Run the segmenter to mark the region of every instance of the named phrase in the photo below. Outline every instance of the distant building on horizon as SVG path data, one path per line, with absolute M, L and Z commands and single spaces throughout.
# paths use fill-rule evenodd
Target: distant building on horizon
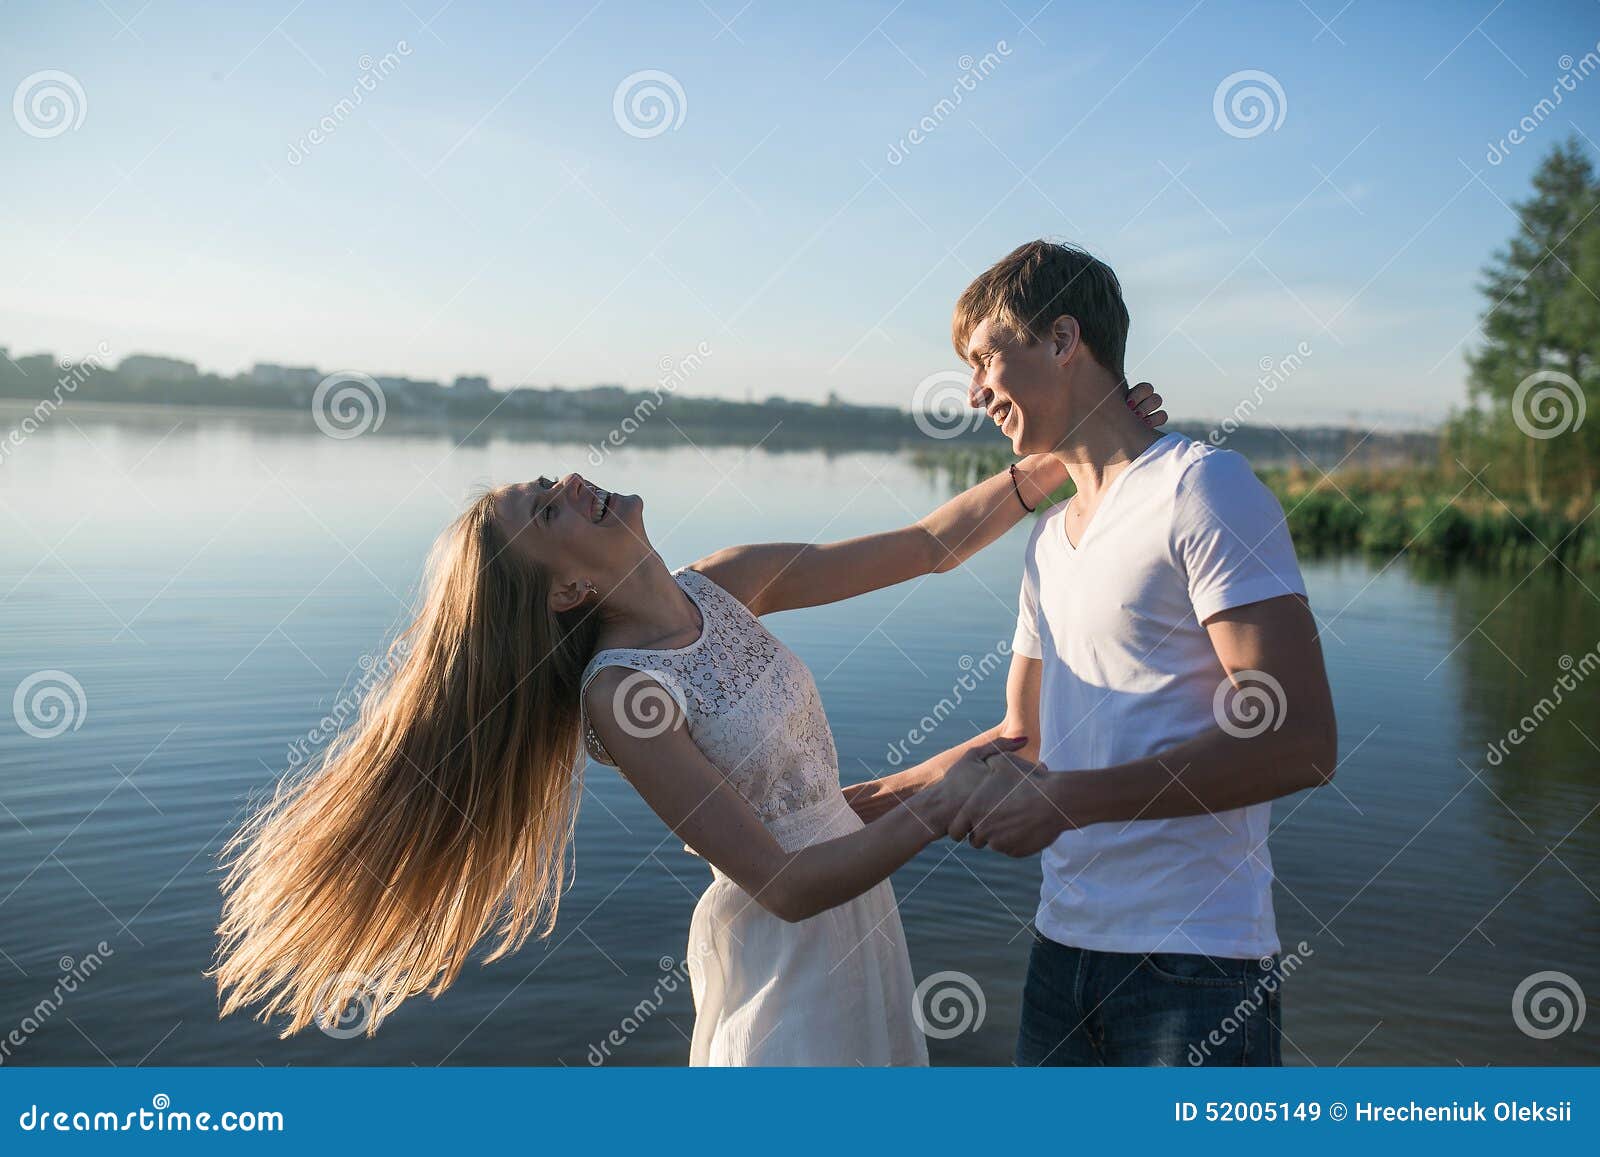
M 414 393 L 418 394 L 433 393 L 441 388 L 439 381 L 413 379 L 397 376 L 379 376 L 374 379 L 384 391 L 402 394 Z
M 196 380 L 199 376 L 198 368 L 194 363 L 164 356 L 135 354 L 123 358 L 117 369 L 119 376 L 126 382 L 133 384 L 144 384 L 154 382 L 175 382 Z
M 250 380 L 258 384 L 278 386 L 303 386 L 314 385 L 320 381 L 323 375 L 314 367 L 298 367 L 286 366 L 273 363 L 255 363 L 248 376 Z
M 490 380 L 484 376 L 474 376 L 462 375 L 456 377 L 452 387 L 455 391 L 463 393 L 487 393 L 491 391 Z

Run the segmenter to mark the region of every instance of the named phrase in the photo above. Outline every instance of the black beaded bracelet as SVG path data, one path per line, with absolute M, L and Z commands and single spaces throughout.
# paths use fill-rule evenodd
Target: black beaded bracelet
M 1029 506 L 1023 498 L 1020 491 L 1020 485 L 1018 480 L 1016 464 L 1012 464 L 1009 468 L 1010 475 L 1014 491 L 1019 502 L 1025 511 L 1031 514 L 1035 512 L 1036 508 Z

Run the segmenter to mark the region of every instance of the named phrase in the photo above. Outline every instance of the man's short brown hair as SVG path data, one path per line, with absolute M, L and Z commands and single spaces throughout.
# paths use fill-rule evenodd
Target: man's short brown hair
M 1108 265 L 1075 246 L 1038 240 L 1021 245 L 974 280 L 960 296 L 953 314 L 952 336 L 957 353 L 965 361 L 971 333 L 985 321 L 997 322 L 1018 337 L 1033 342 L 1049 336 L 1054 319 L 1067 314 L 1077 320 L 1082 339 L 1097 362 L 1120 379 L 1125 377 L 1124 363 L 1129 319 L 1118 278 Z

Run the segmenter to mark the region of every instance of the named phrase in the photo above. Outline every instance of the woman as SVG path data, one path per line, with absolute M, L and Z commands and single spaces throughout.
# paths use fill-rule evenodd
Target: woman
M 655 812 L 713 868 L 714 880 L 694 910 L 688 959 L 697 1014 L 691 1064 L 926 1064 L 925 1044 L 913 1021 L 913 980 L 888 875 L 943 832 L 967 793 L 953 780 L 928 787 L 866 828 L 843 800 L 831 734 L 809 671 L 757 621 L 763 613 L 828 603 L 955 566 L 1006 531 L 1065 479 L 1056 460 L 1040 455 L 965 491 L 911 527 L 828 545 L 770 544 L 729 548 L 673 573 L 648 542 L 639 497 L 606 492 L 576 476 L 507 486 L 478 498 L 435 544 L 421 613 L 395 643 L 390 672 L 316 768 L 278 793 L 229 843 L 216 976 L 224 1015 L 261 1001 L 260 1020 L 287 1013 L 286 1036 L 359 1000 L 371 1010 L 367 1034 L 410 994 L 444 992 L 491 925 L 500 937 L 485 963 L 554 928 L 584 751 L 617 766 Z M 1161 401 L 1142 383 L 1129 402 L 1151 414 Z

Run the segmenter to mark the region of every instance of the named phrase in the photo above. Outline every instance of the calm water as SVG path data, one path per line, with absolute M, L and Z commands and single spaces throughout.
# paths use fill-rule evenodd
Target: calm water
M 586 1064 L 682 954 L 691 907 L 709 876 L 610 770 L 592 767 L 578 833 L 577 876 L 553 938 L 464 977 L 438 1001 L 411 1001 L 372 1039 L 335 1040 L 314 1029 L 288 1041 L 245 1017 L 219 1022 L 206 968 L 219 906 L 214 858 L 246 801 L 287 767 L 289 743 L 317 724 L 404 612 L 427 544 L 473 485 L 580 468 L 604 485 L 643 493 L 654 542 L 674 566 L 735 541 L 849 536 L 910 519 L 944 497 L 942 486 L 896 454 L 625 448 L 595 468 L 584 446 L 400 436 L 339 441 L 267 420 L 173 414 L 108 417 L 65 410 L 0 465 L 0 687 L 5 701 L 35 671 L 65 670 L 83 687 L 87 708 L 77 729 L 37 739 L 0 713 L 0 1039 L 51 994 L 61 974 L 106 942 L 102 967 L 11 1046 L 5 1064 Z M 1286 990 L 1286 1059 L 1297 1064 L 1600 1062 L 1598 1026 L 1534 1040 L 1513 1020 L 1512 993 L 1529 974 L 1557 969 L 1600 998 L 1600 678 L 1579 689 L 1496 767 L 1485 751 L 1553 688 L 1563 654 L 1577 659 L 1600 643 L 1596 576 L 1416 572 L 1348 560 L 1305 563 L 1337 697 L 1344 761 L 1334 787 L 1277 804 L 1273 845 L 1281 937 L 1308 950 Z M 888 751 L 1011 631 L 1023 527 L 960 573 L 770 622 L 816 672 L 848 780 L 887 768 Z M 936 1064 L 1008 1062 L 1038 866 L 944 845 L 932 847 L 895 877 L 917 977 L 957 969 L 978 979 L 987 1003 L 982 1028 L 931 1044 Z M 692 1013 L 684 987 L 610 1052 L 610 1064 L 682 1064 Z M 967 698 L 918 751 L 951 745 L 998 716 L 1004 679 L 996 676 Z

